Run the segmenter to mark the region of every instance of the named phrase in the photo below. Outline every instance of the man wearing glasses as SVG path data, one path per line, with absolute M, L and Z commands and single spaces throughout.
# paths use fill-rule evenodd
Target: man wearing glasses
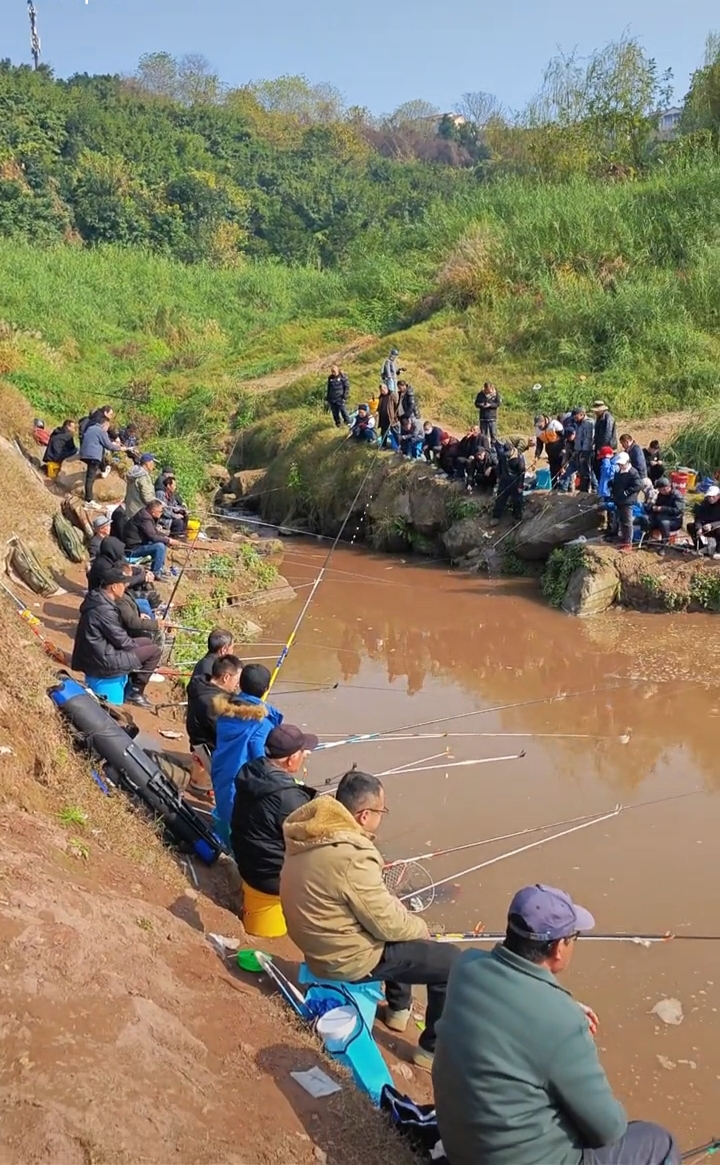
M 436 1023 L 442 1013 L 450 968 L 461 953 L 456 947 L 431 941 L 425 923 L 389 892 L 383 879 L 383 859 L 373 839 L 387 810 L 383 785 L 377 777 L 356 770 L 343 775 L 334 798 L 321 796 L 292 813 L 284 823 L 286 854 L 280 882 L 280 895 L 290 937 L 302 951 L 310 971 L 319 977 L 354 983 L 365 981 L 385 981 L 387 1005 L 384 1022 L 392 1031 L 405 1032 L 411 1018 L 412 985 L 427 986 L 426 1025 L 413 1056 L 415 1065 L 430 1070 L 433 1061 Z
M 659 1126 L 643 1121 L 628 1122 L 624 1109 L 612 1092 L 593 1040 L 598 1022 L 593 1010 L 577 1003 L 556 978 L 569 967 L 579 935 L 594 928 L 594 917 L 562 891 L 540 884 L 521 889 L 510 903 L 505 941 L 490 951 L 465 951 L 452 970 L 444 1013 L 439 1026 L 433 1081 L 439 1130 L 450 1165 L 630 1165 L 680 1165 L 679 1152 L 671 1134 Z

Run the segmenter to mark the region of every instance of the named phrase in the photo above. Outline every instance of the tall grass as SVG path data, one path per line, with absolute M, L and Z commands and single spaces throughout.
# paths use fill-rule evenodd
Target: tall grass
M 720 469 L 720 407 L 715 407 L 692 419 L 675 434 L 672 441 L 673 452 L 678 459 L 678 463 L 696 469 L 702 473 L 715 475 Z

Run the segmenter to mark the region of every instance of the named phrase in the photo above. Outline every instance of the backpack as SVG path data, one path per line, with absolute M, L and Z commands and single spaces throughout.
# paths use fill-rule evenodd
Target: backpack
M 61 550 L 69 560 L 75 563 L 83 562 L 85 558 L 85 545 L 81 534 L 69 521 L 58 512 L 53 516 L 52 525 L 52 531 Z
M 390 1085 L 385 1085 L 382 1090 L 380 1106 L 381 1110 L 389 1115 L 392 1125 L 414 1152 L 418 1153 L 422 1161 L 436 1165 L 449 1165 L 441 1140 L 434 1107 L 430 1105 L 417 1105 L 408 1097 L 403 1095 Z
M 9 550 L 6 563 L 12 573 L 18 576 L 26 586 L 35 593 L 47 597 L 56 593 L 58 587 L 54 579 L 40 563 L 32 550 L 17 537 L 13 537 L 9 543 Z

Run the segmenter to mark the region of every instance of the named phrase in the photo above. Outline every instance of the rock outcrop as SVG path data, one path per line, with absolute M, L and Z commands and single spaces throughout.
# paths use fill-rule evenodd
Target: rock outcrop
M 567 613 L 580 617 L 588 617 L 605 612 L 617 599 L 620 588 L 620 578 L 612 563 L 593 564 L 575 569 L 570 579 L 560 608 Z
M 587 494 L 565 495 L 555 493 L 551 495 L 544 495 L 545 500 L 536 514 L 528 515 L 513 534 L 513 549 L 518 558 L 527 561 L 538 561 L 547 559 L 553 550 L 583 535 L 594 535 L 600 529 L 602 518 L 595 496 Z

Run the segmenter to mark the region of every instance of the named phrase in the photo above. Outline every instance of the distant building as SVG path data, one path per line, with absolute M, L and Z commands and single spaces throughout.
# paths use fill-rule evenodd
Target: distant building
M 661 112 L 658 123 L 658 135 L 667 140 L 671 139 L 676 135 L 683 110 L 679 107 L 672 107 Z

